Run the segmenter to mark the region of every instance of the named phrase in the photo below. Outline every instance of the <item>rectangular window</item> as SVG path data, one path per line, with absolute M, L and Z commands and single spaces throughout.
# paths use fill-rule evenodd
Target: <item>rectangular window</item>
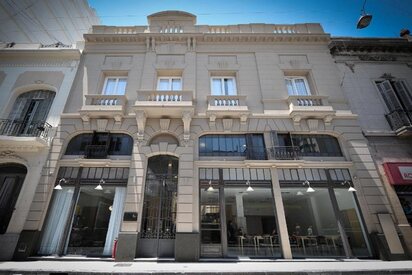
M 157 90 L 162 91 L 181 91 L 182 89 L 182 78 L 178 77 L 159 77 L 158 80 Z
M 289 96 L 307 96 L 311 95 L 311 94 L 308 83 L 306 77 L 300 77 L 302 76 L 297 77 L 289 76 L 285 78 L 285 82 L 288 92 Z
M 212 95 L 219 95 L 224 96 L 233 95 L 237 95 L 236 84 L 236 82 L 234 77 L 212 77 L 211 80 L 211 89 Z
M 105 95 L 124 95 L 126 91 L 127 79 L 127 77 L 107 77 L 104 84 L 103 93 Z
M 278 155 L 287 150 L 291 150 L 291 152 L 297 151 L 300 156 L 311 156 L 318 157 L 322 156 L 329 157 L 341 157 L 342 153 L 337 139 L 331 136 L 325 135 L 305 135 L 287 134 L 283 134 L 277 133 L 277 143 L 275 143 L 275 150 Z M 274 141 L 276 138 L 274 136 Z
M 399 110 L 412 111 L 412 95 L 408 89 L 405 82 L 401 80 L 393 81 L 386 80 L 381 82 L 376 82 L 377 87 L 383 98 L 388 108 L 389 112 L 396 111 L 394 110 Z

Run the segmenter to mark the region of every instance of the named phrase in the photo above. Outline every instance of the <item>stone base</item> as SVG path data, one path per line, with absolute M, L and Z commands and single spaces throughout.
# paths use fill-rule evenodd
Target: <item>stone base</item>
M 378 234 L 375 232 L 370 234 L 370 238 L 374 249 L 375 254 L 374 257 L 383 260 L 389 261 L 393 261 L 408 260 L 409 258 L 407 254 L 394 254 L 390 253 L 390 250 L 384 235 L 382 234 Z
M 16 233 L 8 233 L 0 235 L 0 259 L 1 261 L 10 260 L 13 258 L 13 253 L 15 249 L 19 239 L 20 234 Z
M 14 252 L 13 260 L 26 260 L 27 258 L 35 253 L 34 248 L 35 250 L 37 240 L 39 239 L 40 233 L 39 231 L 35 231 L 23 230 L 20 235 L 16 248 Z
M 199 261 L 200 241 L 200 233 L 176 233 L 175 248 L 175 262 L 195 262 Z
M 118 239 L 117 246 L 115 261 L 118 262 L 122 262 L 133 261 L 136 255 L 138 234 L 137 232 L 125 232 L 123 233 L 119 233 Z

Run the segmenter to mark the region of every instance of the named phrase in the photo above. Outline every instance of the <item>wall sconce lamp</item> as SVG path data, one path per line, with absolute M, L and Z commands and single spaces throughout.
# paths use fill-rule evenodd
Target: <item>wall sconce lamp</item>
M 65 183 L 64 184 L 68 182 L 64 179 L 66 178 L 61 178 L 58 183 L 54 188 L 54 190 L 62 190 L 62 188 L 61 183 Z
M 207 189 L 208 192 L 213 192 L 214 190 L 214 188 L 213 188 L 211 180 L 209 182 L 209 187 Z
M 245 190 L 248 192 L 252 192 L 255 190 L 251 187 L 250 182 L 251 181 L 247 180 L 246 185 L 249 187 Z
M 105 184 L 105 182 L 102 178 L 99 183 L 94 189 L 97 190 L 103 190 L 102 184 Z
M 353 187 L 353 183 L 351 181 L 345 180 L 346 181 L 342 182 L 342 185 L 347 185 L 349 186 L 348 191 L 349 192 L 356 192 L 357 190 Z
M 307 184 L 308 187 L 306 191 L 307 193 L 311 193 L 316 191 L 310 186 L 310 182 L 307 180 L 306 179 L 304 183 L 303 181 L 303 186 L 306 186 Z

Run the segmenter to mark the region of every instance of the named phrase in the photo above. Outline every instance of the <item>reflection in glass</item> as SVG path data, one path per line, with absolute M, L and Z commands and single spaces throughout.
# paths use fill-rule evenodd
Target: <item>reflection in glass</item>
M 300 257 L 315 256 L 320 257 L 341 256 L 345 255 L 340 234 L 338 229 L 337 222 L 333 209 L 329 193 L 327 188 L 320 188 L 316 187 L 316 192 L 311 193 L 307 193 L 305 188 L 281 188 L 282 196 L 292 252 L 293 257 Z
M 201 244 L 221 244 L 221 230 L 220 223 L 221 219 L 220 217 L 219 194 L 219 189 L 215 187 L 213 191 L 208 191 L 208 187 L 201 189 L 201 201 L 200 205 L 201 217 Z
M 227 233 L 228 255 L 233 256 L 274 257 L 280 257 L 280 249 L 279 240 L 277 232 L 274 204 L 272 193 L 270 188 L 253 187 L 254 192 L 247 192 L 246 187 L 229 188 L 225 188 L 225 210 L 227 226 Z
M 104 249 L 111 213 L 111 205 L 113 208 L 113 203 L 115 192 L 115 187 L 105 187 L 103 192 L 94 190 L 94 186 L 91 187 L 81 187 L 79 197 L 75 207 L 71 230 L 68 244 L 66 254 L 85 255 L 101 255 Z
M 370 256 L 369 248 L 365 239 L 365 233 L 364 229 L 360 220 L 359 213 L 356 206 L 354 198 L 353 193 L 349 192 L 345 189 L 334 189 L 335 194 L 342 220 L 348 240 L 350 246 L 354 255 L 358 257 L 366 256 Z

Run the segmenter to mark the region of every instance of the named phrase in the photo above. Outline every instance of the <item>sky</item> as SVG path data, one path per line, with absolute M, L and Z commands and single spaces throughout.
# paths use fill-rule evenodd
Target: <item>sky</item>
M 140 25 L 147 25 L 147 16 L 160 11 L 171 10 L 179 10 L 188 12 L 197 16 L 197 25 L 222 25 L 256 23 L 281 24 L 310 23 L 321 23 L 325 31 L 333 36 L 376 37 L 399 37 L 400 30 L 405 28 L 412 30 L 412 0 L 366 0 L 365 12 L 374 15 L 371 24 L 365 29 L 356 29 L 356 24 L 360 16 L 364 0 L 289 0 L 285 1 L 277 0 L 144 0 L 89 0 L 90 6 L 95 9 L 103 25 L 129 26 Z

